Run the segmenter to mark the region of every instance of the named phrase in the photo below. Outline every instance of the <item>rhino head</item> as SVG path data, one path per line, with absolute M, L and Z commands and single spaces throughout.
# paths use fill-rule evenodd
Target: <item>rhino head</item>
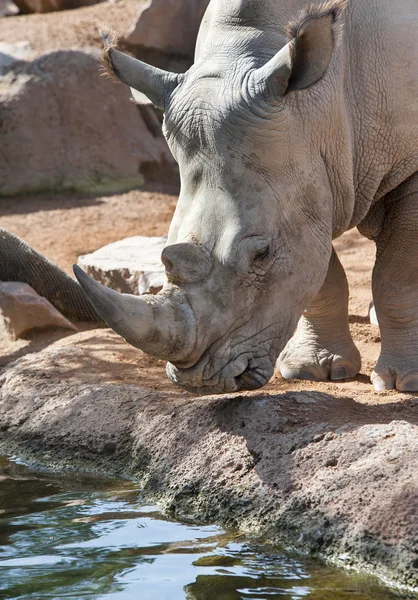
M 144 95 L 164 112 L 164 134 L 181 171 L 181 192 L 169 233 L 168 244 L 162 254 L 168 282 L 157 296 L 128 297 L 105 288 L 77 269 L 76 275 L 96 310 L 113 329 L 133 345 L 168 362 L 167 373 L 173 382 L 196 393 L 219 393 L 260 388 L 271 379 L 277 357 L 292 334 L 304 309 L 320 288 L 325 278 L 332 249 L 333 197 L 321 150 L 324 137 L 314 133 L 320 119 L 323 89 L 314 85 L 325 76 L 333 53 L 341 3 L 332 2 L 318 12 L 307 13 L 292 30 L 291 39 L 279 38 L 274 49 L 270 41 L 232 26 L 218 14 L 217 25 L 201 34 L 196 62 L 185 75 L 158 70 L 121 52 L 108 40 L 104 57 L 117 77 L 132 88 L 133 96 Z

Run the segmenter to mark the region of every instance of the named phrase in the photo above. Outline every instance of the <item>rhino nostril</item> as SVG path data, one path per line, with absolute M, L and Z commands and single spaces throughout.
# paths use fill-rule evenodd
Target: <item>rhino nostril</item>
M 167 272 L 170 273 L 173 271 L 173 266 L 172 261 L 165 256 L 164 257 L 164 253 L 162 256 L 162 261 L 164 265 Z
M 199 245 L 190 243 L 180 243 L 167 246 L 162 252 L 161 259 L 165 267 L 170 280 L 176 283 L 191 283 L 199 281 L 208 275 L 212 268 L 213 261 L 209 253 Z

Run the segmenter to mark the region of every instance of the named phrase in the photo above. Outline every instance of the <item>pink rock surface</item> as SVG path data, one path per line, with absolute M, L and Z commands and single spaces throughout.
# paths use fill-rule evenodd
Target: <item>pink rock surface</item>
M 41 190 L 77 190 L 108 193 L 141 185 L 149 172 L 163 177 L 175 163 L 160 130 L 145 122 L 139 109 L 131 100 L 129 89 L 102 76 L 100 68 L 100 51 L 94 48 L 49 52 L 29 63 L 14 67 L 2 77 L 0 88 L 0 195 L 12 195 Z
M 150 0 L 140 10 L 136 23 L 125 38 L 127 43 L 164 52 L 189 56 L 193 55 L 199 26 L 210 0 Z
M 107 245 L 90 254 L 79 257 L 78 264 L 86 273 L 101 283 L 119 292 L 139 295 L 146 293 L 158 293 L 164 284 L 165 278 L 165 270 L 161 260 L 161 253 L 166 244 L 167 237 L 160 237 L 134 236 Z
M 5 336 L 10 339 L 18 339 L 24 334 L 36 329 L 41 329 L 53 327 L 59 327 L 72 330 L 77 331 L 76 327 L 69 321 L 54 307 L 44 298 L 38 295 L 33 288 L 24 283 L 16 282 L 0 282 L 0 337 Z

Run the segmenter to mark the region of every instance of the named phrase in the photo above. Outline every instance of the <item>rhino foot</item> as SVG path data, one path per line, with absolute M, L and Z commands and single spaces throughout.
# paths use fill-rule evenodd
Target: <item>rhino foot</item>
M 409 357 L 402 358 L 382 353 L 371 376 L 372 382 L 376 391 L 397 390 L 401 392 L 418 392 L 418 359 Z
M 332 249 L 328 272 L 322 287 L 315 298 L 311 302 L 300 319 L 295 333 L 286 346 L 279 357 L 277 367 L 284 378 L 320 381 L 325 380 L 340 380 L 355 377 L 361 368 L 361 361 L 360 354 L 352 339 L 349 326 L 348 311 L 349 290 L 345 272 L 334 249 Z
M 351 339 L 341 342 L 319 344 L 315 341 L 303 339 L 297 333 L 289 342 L 279 357 L 277 367 L 284 378 L 319 381 L 328 380 L 342 380 L 354 377 L 359 373 L 361 366 L 360 353 Z

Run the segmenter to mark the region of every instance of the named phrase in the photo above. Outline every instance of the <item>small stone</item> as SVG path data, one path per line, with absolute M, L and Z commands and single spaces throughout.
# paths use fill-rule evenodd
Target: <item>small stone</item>
M 167 242 L 167 237 L 154 237 L 136 236 L 121 240 L 103 247 L 93 253 L 79 257 L 78 264 L 83 270 L 97 281 L 119 292 L 139 295 L 146 293 L 154 294 L 159 292 L 164 284 L 165 276 L 165 270 L 161 260 L 161 253 Z
M 52 327 L 59 327 L 72 330 L 77 331 L 76 327 L 69 321 L 47 300 L 37 294 L 34 289 L 25 283 L 15 282 L 0 282 L 0 337 L 6 336 L 8 339 L 15 340 L 19 338 L 24 334 L 35 329 L 42 329 Z
M 395 449 L 387 455 L 386 460 L 389 462 L 393 462 L 398 460 L 401 458 L 402 454 L 399 450 Z

